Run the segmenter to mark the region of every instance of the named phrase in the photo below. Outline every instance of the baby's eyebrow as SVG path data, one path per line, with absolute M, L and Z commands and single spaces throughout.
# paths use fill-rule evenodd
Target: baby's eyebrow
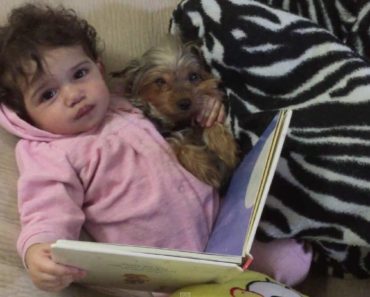
M 82 66 L 86 64 L 88 64 L 91 62 L 88 60 L 84 60 L 80 62 L 71 68 L 71 70 L 72 72 L 76 70 Z

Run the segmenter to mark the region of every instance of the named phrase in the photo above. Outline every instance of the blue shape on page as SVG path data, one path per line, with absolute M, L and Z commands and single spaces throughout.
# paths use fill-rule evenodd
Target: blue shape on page
M 241 163 L 235 171 L 233 175 L 229 186 L 225 196 L 222 200 L 220 210 L 215 222 L 214 227 L 205 250 L 206 253 L 211 253 L 238 256 L 242 256 L 244 243 L 248 227 L 250 217 L 252 213 L 252 208 L 245 208 L 245 197 L 249 180 L 254 167 L 260 153 L 268 137 L 274 129 L 277 121 L 277 117 L 275 117 L 266 129 L 252 149 L 243 159 Z

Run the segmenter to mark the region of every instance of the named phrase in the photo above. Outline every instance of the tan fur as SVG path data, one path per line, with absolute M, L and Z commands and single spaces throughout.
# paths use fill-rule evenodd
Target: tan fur
M 216 188 L 220 188 L 226 184 L 238 160 L 237 156 L 238 150 L 235 140 L 227 127 L 219 123 L 215 123 L 212 127 L 203 128 L 194 123 L 194 118 L 201 108 L 201 104 L 207 96 L 222 100 L 223 94 L 218 87 L 219 81 L 206 71 L 197 52 L 197 48 L 192 45 L 183 45 L 176 39 L 169 37 L 160 45 L 149 50 L 139 59 L 131 61 L 124 70 L 114 73 L 114 77 L 120 77 L 125 87 L 124 95 L 136 106 L 142 109 L 147 116 L 156 124 L 158 129 L 167 139 L 174 151 L 180 163 L 195 176 L 206 183 Z

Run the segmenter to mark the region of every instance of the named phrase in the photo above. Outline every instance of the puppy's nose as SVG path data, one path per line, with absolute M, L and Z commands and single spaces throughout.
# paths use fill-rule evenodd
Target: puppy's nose
M 177 105 L 181 110 L 185 111 L 188 110 L 191 106 L 192 103 L 190 99 L 188 98 L 184 98 L 180 99 L 177 103 Z

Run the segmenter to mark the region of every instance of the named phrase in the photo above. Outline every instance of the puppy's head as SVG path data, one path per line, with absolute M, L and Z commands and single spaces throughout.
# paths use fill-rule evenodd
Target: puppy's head
M 204 96 L 223 96 L 218 88 L 218 81 L 207 71 L 195 45 L 191 44 L 183 45 L 179 40 L 174 37 L 168 37 L 158 46 L 154 47 L 149 50 L 139 59 L 131 61 L 123 71 L 115 73 L 114 76 L 122 77 L 125 88 L 125 96 L 132 98 L 138 98 L 146 102 L 151 108 L 151 115 L 155 114 L 159 117 L 169 122 L 175 123 L 190 121 L 199 110 L 204 100 Z

